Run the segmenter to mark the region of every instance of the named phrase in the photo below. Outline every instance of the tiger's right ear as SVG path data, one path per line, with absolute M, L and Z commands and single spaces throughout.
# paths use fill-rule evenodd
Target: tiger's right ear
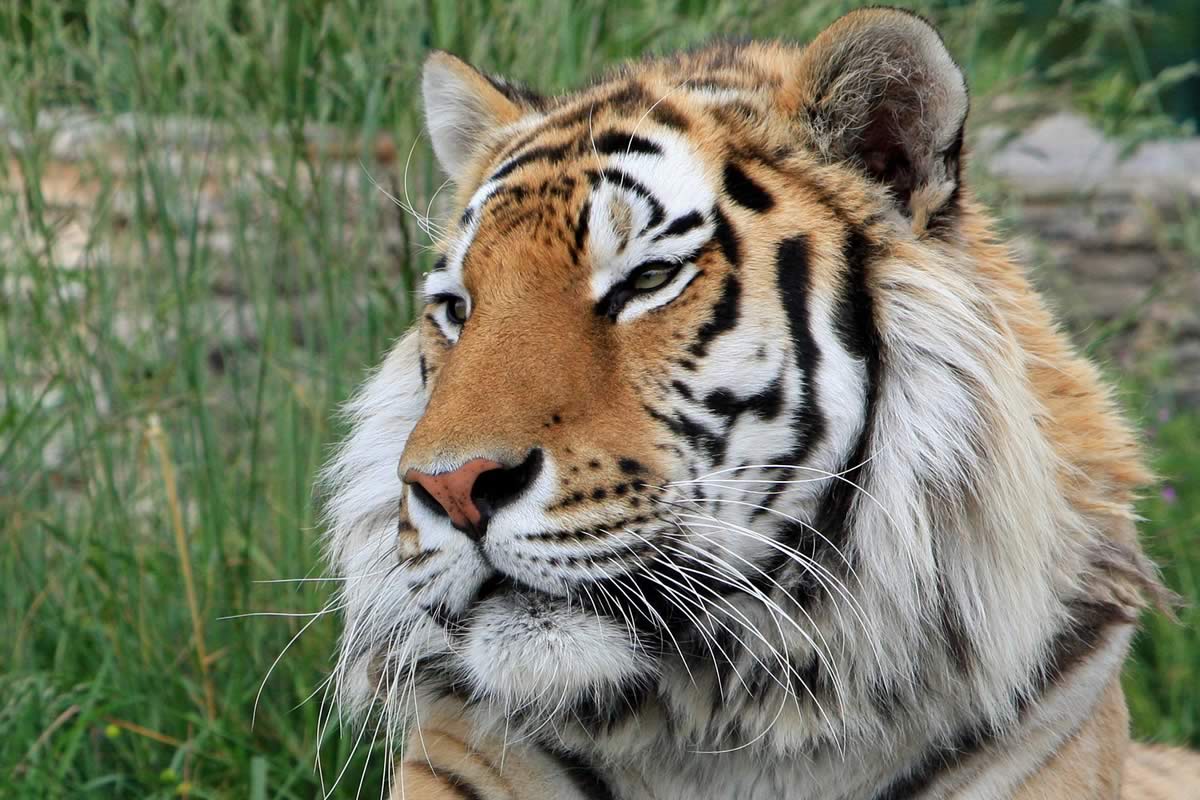
M 489 77 L 455 56 L 442 51 L 435 51 L 427 59 L 423 69 L 422 86 L 426 123 L 434 151 L 443 169 L 454 182 L 461 183 L 475 159 L 501 129 L 540 107 L 543 101 L 538 95 L 506 81 Z

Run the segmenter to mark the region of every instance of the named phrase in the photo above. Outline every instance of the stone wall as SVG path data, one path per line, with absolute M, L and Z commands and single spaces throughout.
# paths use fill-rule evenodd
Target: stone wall
M 995 130 L 983 131 L 974 147 L 974 168 L 1007 204 L 1000 209 L 1019 252 L 1080 342 L 1129 371 L 1154 380 L 1176 403 L 1200 405 L 1200 172 L 1200 139 L 1148 143 L 1127 154 L 1078 115 L 1061 114 L 1044 119 L 1014 138 Z M 53 262 L 65 269 L 79 268 L 99 251 L 133 246 L 126 226 L 135 197 L 130 188 L 135 172 L 125 160 L 133 137 L 150 135 L 162 163 L 196 185 L 194 215 L 204 230 L 204 244 L 228 262 L 228 272 L 214 275 L 213 313 L 230 324 L 222 327 L 224 338 L 254 337 L 252 315 L 241 313 L 237 271 L 254 265 L 237 264 L 232 209 L 248 207 L 285 180 L 270 153 L 295 132 L 272 130 L 250 132 L 190 119 L 143 120 L 127 115 L 105 120 L 88 113 L 60 112 L 44 115 L 32 136 L 41 139 L 41 196 L 53 212 L 57 231 Z M 311 155 L 323 163 L 323 190 L 342 194 L 351 220 L 364 197 L 362 155 L 374 160 L 382 188 L 399 195 L 406 160 L 386 136 L 365 146 L 327 128 L 309 127 L 300 134 Z M 372 209 L 383 246 L 366 255 L 370 259 L 392 259 L 413 244 L 393 208 L 385 204 Z M 16 154 L 32 142 L 0 112 L 0 139 L 9 143 L 8 188 L 24 193 Z M 0 229 L 0 248 L 9 249 L 17 232 Z M 99 209 L 110 230 L 97 230 Z M 428 200 L 412 201 L 419 215 Z

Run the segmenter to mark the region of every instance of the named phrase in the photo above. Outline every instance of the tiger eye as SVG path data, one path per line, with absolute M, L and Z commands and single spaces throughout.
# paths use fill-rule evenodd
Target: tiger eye
M 674 270 L 664 268 L 647 270 L 635 276 L 632 284 L 634 289 L 641 291 L 648 291 L 660 288 L 668 282 L 672 276 Z
M 456 325 L 461 325 L 465 323 L 469 312 L 466 300 L 462 298 L 455 298 L 447 301 L 446 306 L 447 317 L 450 322 Z

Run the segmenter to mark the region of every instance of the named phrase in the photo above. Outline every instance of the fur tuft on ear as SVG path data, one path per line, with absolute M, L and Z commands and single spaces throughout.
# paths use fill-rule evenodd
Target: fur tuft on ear
M 468 174 L 470 167 L 483 148 L 501 129 L 541 106 L 542 98 L 532 92 L 507 81 L 486 75 L 460 59 L 444 51 L 435 51 L 426 60 L 423 71 L 422 88 L 427 129 L 438 161 L 451 179 L 460 184 Z
M 887 185 L 919 234 L 953 209 L 958 195 L 963 132 L 969 101 L 964 77 L 935 29 L 919 16 L 906 11 L 876 8 L 852 12 L 837 20 L 804 49 L 795 85 L 794 101 L 814 147 L 830 161 L 853 161 L 873 178 Z

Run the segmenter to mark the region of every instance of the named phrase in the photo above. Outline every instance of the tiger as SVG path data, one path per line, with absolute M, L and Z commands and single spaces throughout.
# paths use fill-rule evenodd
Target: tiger
M 349 432 L 324 473 L 329 550 L 344 627 L 332 677 L 339 711 L 388 743 L 387 793 L 398 800 L 623 800 L 993 798 L 1191 798 L 1200 796 L 1200 759 L 1182 750 L 1131 744 L 1120 673 L 1141 610 L 1174 602 L 1138 543 L 1134 500 L 1150 479 L 1136 436 L 1096 366 L 1074 349 L 964 180 L 967 83 L 935 27 L 912 12 L 874 7 L 845 14 L 808 43 L 729 40 L 622 65 L 579 90 L 551 97 L 435 50 L 425 62 L 420 83 L 431 150 L 457 192 L 437 236 L 437 262 L 423 277 L 421 314 L 347 406 Z

